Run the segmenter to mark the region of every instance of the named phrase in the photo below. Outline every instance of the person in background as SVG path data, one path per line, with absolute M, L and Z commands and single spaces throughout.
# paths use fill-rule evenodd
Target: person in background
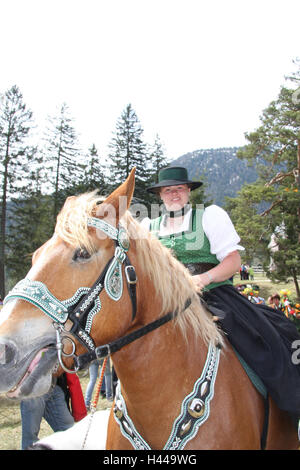
M 249 280 L 254 280 L 254 271 L 253 267 L 249 266 L 248 270 Z
M 103 360 L 100 361 L 96 360 L 90 363 L 89 369 L 90 379 L 86 389 L 85 398 L 85 404 L 88 411 L 90 408 L 92 397 L 93 392 L 98 376 L 100 376 L 101 368 L 103 364 Z M 112 374 L 109 359 L 106 364 L 106 367 L 104 372 L 105 384 L 106 398 L 109 402 L 113 402 L 113 395 Z
M 274 293 L 276 294 L 272 295 L 272 302 L 274 306 L 273 308 L 283 311 L 284 309 L 284 307 L 282 303 L 281 304 L 281 299 L 279 294 L 278 293 Z
M 271 307 L 271 308 L 275 308 L 275 304 L 273 302 L 273 297 L 271 296 L 269 296 L 267 300 L 267 305 Z
M 64 373 L 62 377 L 66 379 L 66 388 L 65 395 L 69 411 L 70 411 L 73 417 L 75 422 L 81 421 L 87 415 L 87 411 L 81 386 L 79 378 L 78 378 L 77 374 Z

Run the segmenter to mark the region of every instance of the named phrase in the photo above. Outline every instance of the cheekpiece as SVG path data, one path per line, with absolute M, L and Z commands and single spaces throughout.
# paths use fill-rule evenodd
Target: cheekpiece
M 107 271 L 104 282 L 104 286 L 106 291 L 110 298 L 111 298 L 115 301 L 117 301 L 122 297 L 123 288 L 122 265 L 125 259 L 126 255 L 121 247 L 117 246 L 115 250 L 114 258 L 111 263 Z
M 118 245 L 115 249 L 114 257 L 107 271 L 104 282 L 104 287 L 108 295 L 112 300 L 117 301 L 121 298 L 123 291 L 122 265 L 126 257 L 126 253 L 129 249 L 130 243 L 128 235 L 125 229 L 121 226 L 117 229 L 101 219 L 90 217 L 92 218 L 88 218 L 88 226 L 90 226 L 100 230 L 110 237 L 118 242 Z

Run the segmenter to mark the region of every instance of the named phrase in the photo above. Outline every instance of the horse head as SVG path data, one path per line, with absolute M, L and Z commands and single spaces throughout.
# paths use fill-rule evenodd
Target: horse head
M 6 392 L 8 397 L 20 399 L 45 394 L 50 388 L 53 375 L 63 372 L 60 366 L 71 372 L 75 354 L 82 354 L 87 348 L 91 350 L 100 344 L 104 344 L 125 331 L 132 320 L 131 298 L 128 294 L 123 294 L 123 273 L 125 268 L 123 262 L 128 255 L 129 243 L 125 229 L 119 227 L 119 222 L 129 207 L 134 189 L 134 169 L 126 181 L 103 201 L 94 193 L 71 197 L 67 199 L 59 215 L 53 236 L 33 254 L 31 268 L 26 277 L 15 286 L 5 299 L 0 321 L 0 393 Z M 108 295 L 98 296 L 104 287 Z M 97 315 L 101 310 L 110 314 Z M 131 265 L 127 262 L 126 268 Z

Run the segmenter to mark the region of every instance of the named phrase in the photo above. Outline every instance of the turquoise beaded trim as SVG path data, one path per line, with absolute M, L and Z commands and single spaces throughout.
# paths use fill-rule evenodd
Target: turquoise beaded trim
M 90 288 L 81 286 L 71 298 L 61 301 L 51 294 L 46 285 L 39 281 L 33 281 L 28 278 L 25 278 L 16 284 L 16 285 L 7 295 L 4 300 L 4 305 L 11 299 L 19 298 L 29 302 L 36 306 L 58 323 L 64 324 L 67 320 L 68 316 L 68 308 L 74 305 L 79 301 L 81 297 L 89 292 Z M 99 299 L 96 299 L 95 305 L 89 314 L 87 322 L 91 328 L 92 318 L 95 313 L 101 309 L 101 304 Z
M 199 428 L 208 418 L 210 414 L 210 403 L 214 395 L 214 386 L 218 370 L 220 352 L 220 348 L 210 344 L 204 368 L 200 378 L 196 381 L 193 391 L 183 400 L 181 408 L 181 413 L 174 422 L 171 434 L 163 450 L 182 450 L 188 441 L 192 439 L 197 433 Z M 116 394 L 114 413 L 115 420 L 119 425 L 121 433 L 130 441 L 135 450 L 152 450 L 148 444 L 138 432 L 128 414 L 125 401 L 122 395 L 119 382 L 118 384 Z
M 118 239 L 118 229 L 107 223 L 104 220 L 96 218 L 90 217 L 92 218 L 88 218 L 87 223 L 88 226 L 93 227 L 102 231 L 110 238 L 116 240 Z

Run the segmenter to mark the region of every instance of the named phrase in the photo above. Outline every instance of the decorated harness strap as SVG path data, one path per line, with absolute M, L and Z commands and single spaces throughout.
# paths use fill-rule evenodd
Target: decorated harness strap
M 200 426 L 207 420 L 210 414 L 210 403 L 214 395 L 214 386 L 219 364 L 220 348 L 210 344 L 209 347 L 205 365 L 200 378 L 196 381 L 193 391 L 183 399 L 180 414 L 175 421 L 169 439 L 162 450 L 179 450 L 184 449 L 186 443 L 196 435 Z M 128 414 L 125 401 L 122 395 L 119 382 L 117 387 L 114 413 L 115 421 L 119 424 L 121 433 L 130 441 L 135 450 L 152 450 L 148 444 L 138 432 Z

